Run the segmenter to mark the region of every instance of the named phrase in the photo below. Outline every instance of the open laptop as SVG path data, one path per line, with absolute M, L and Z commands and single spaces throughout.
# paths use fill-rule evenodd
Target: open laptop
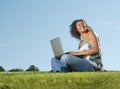
M 51 40 L 50 41 L 53 52 L 55 57 L 58 59 L 64 54 L 63 48 L 61 42 L 60 38 L 58 37 L 55 38 Z
M 55 58 L 57 58 L 59 60 L 63 54 L 69 54 L 69 52 L 64 52 L 62 46 L 61 41 L 59 37 L 57 37 L 51 40 L 50 41 L 51 45 Z M 75 55 L 78 57 L 83 58 L 83 56 L 79 56 Z

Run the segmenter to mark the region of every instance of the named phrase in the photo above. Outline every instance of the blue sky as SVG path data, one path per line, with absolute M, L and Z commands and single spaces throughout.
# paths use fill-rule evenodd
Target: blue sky
M 120 70 L 120 59 L 119 55 L 120 45 L 120 34 L 119 36 L 120 30 L 120 1 L 118 0 L 64 0 L 13 0 L 0 0 L 0 65 L 4 67 L 7 70 L 14 68 L 18 68 L 27 69 L 30 65 L 34 65 L 38 67 L 41 71 L 46 71 L 51 69 L 51 65 L 50 63 L 53 56 L 53 53 L 50 44 L 50 40 L 56 37 L 60 37 L 64 50 L 65 51 L 77 51 L 78 42 L 76 39 L 72 38 L 69 32 L 69 26 L 72 22 L 73 20 L 82 18 L 83 19 L 87 22 L 89 26 L 91 26 L 94 30 L 99 36 L 101 41 L 101 45 L 103 56 L 103 60 L 104 68 L 108 70 Z

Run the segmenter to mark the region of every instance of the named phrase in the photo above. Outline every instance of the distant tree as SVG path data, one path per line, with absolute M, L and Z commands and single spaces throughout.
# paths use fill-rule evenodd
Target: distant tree
M 11 72 L 20 72 L 24 70 L 20 68 L 14 68 L 8 71 Z
M 28 69 L 25 70 L 28 71 L 39 71 L 39 67 L 38 69 L 35 65 L 30 65 Z
M 0 72 L 4 72 L 5 70 L 1 65 L 0 68 Z

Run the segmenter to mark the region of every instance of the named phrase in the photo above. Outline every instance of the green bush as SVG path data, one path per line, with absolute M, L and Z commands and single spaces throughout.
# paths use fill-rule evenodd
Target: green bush
M 0 68 L 0 72 L 4 72 L 5 70 L 1 65 Z
M 28 71 L 39 71 L 39 70 L 35 65 L 31 65 L 31 67 L 30 65 L 28 69 L 25 70 Z
M 20 68 L 16 69 L 18 68 L 14 68 L 8 71 L 11 72 L 20 72 L 24 70 Z

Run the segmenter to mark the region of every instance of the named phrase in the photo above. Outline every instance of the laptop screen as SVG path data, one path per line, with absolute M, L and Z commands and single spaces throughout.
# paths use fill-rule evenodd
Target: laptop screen
M 64 53 L 61 42 L 59 37 L 57 37 L 51 40 L 50 41 L 53 52 L 55 57 L 58 57 L 64 54 Z

